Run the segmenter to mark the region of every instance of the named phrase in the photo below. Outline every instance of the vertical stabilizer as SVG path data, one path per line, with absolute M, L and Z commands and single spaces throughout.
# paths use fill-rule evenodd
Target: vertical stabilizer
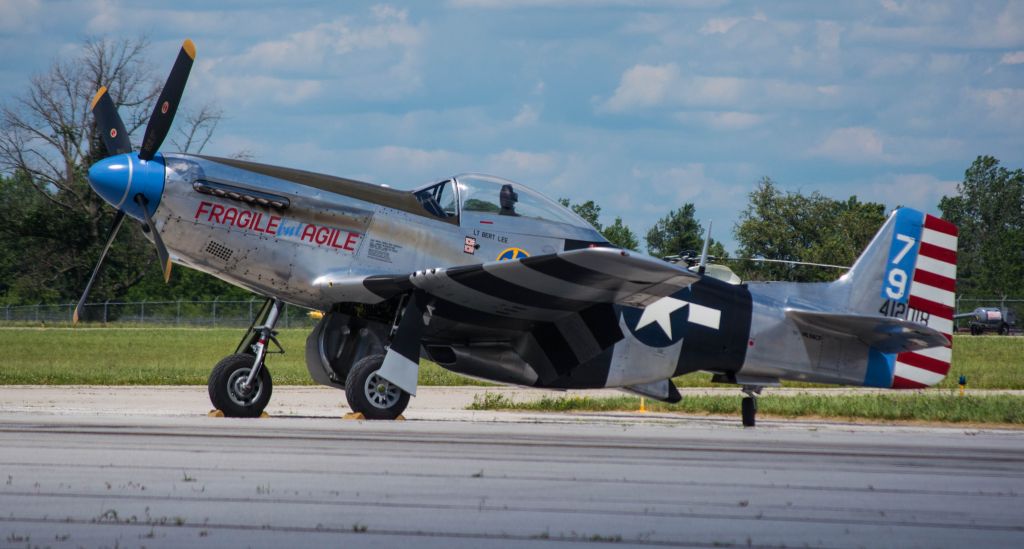
M 848 307 L 853 312 L 899 318 L 926 325 L 944 334 L 948 345 L 895 354 L 885 354 L 872 349 L 864 385 L 897 388 L 920 388 L 938 384 L 949 371 L 951 362 L 956 270 L 957 228 L 949 222 L 909 208 L 900 208 L 893 213 L 849 272 L 836 283 L 849 291 Z

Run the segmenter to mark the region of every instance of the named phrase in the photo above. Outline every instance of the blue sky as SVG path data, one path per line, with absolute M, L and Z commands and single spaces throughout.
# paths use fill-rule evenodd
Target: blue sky
M 993 154 L 1010 168 L 1024 166 L 1024 1 L 731 2 L 722 0 L 452 0 L 447 2 L 189 1 L 163 2 L 0 0 L 0 99 L 23 92 L 32 74 L 45 71 L 56 57 L 74 52 L 87 36 L 129 37 L 148 34 L 154 73 L 165 76 L 184 37 L 195 40 L 199 55 L 186 91 L 186 104 L 215 100 L 227 115 L 205 153 L 226 156 L 245 149 L 257 160 L 409 188 L 463 171 L 485 172 L 521 181 L 553 197 L 598 201 L 606 222 L 619 215 L 640 235 L 670 210 L 693 201 L 702 221 L 714 220 L 714 236 L 734 248 L 731 228 L 760 176 L 770 175 L 783 189 L 913 206 L 935 213 L 939 197 L 951 192 L 977 154 Z

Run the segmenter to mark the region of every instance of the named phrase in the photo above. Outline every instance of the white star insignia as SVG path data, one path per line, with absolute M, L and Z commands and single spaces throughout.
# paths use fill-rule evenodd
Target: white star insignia
M 644 309 L 641 316 L 634 329 L 635 332 L 652 323 L 657 323 L 670 340 L 672 340 L 671 317 L 672 313 L 686 306 L 690 306 L 687 322 L 704 326 L 716 330 L 720 329 L 721 311 L 708 307 L 669 297 L 663 297 Z
M 663 297 L 645 308 L 634 330 L 638 330 L 652 323 L 657 323 L 669 338 L 672 339 L 671 318 L 671 313 L 688 305 L 688 302 L 669 297 Z

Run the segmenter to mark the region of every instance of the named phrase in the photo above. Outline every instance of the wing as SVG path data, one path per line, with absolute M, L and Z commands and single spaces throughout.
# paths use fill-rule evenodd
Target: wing
M 612 248 L 588 248 L 519 259 L 464 266 L 431 269 L 404 274 L 360 277 L 325 275 L 313 282 L 326 296 L 337 301 L 379 302 L 414 289 L 420 290 L 432 296 L 488 315 L 528 321 L 554 321 L 562 317 L 583 311 L 599 304 L 614 304 L 642 307 L 688 286 L 701 277 L 697 274 L 664 261 Z
M 642 307 L 685 288 L 700 278 L 697 274 L 663 261 L 611 248 L 590 248 L 545 255 L 473 265 L 432 269 L 405 274 L 352 277 L 324 275 L 314 282 L 330 300 L 376 303 L 403 293 L 415 291 L 425 295 L 424 309 L 430 311 L 428 337 L 451 343 L 453 348 L 480 342 L 487 344 L 497 342 L 528 365 L 544 383 L 548 383 L 599 356 L 623 337 L 615 305 Z M 408 364 L 385 377 L 397 384 L 399 373 L 413 380 L 412 350 L 407 349 Z M 411 382 L 400 386 L 413 393 L 416 388 Z
M 845 313 L 836 313 L 791 309 L 787 309 L 785 314 L 798 324 L 836 335 L 855 338 L 863 343 L 884 353 L 897 353 L 944 346 L 950 343 L 943 333 L 927 326 L 898 318 Z

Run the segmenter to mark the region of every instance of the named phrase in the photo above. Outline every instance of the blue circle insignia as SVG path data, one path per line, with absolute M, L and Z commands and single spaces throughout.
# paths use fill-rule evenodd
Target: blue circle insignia
M 497 260 L 501 261 L 504 260 L 521 259 L 529 256 L 528 252 L 520 248 L 515 247 L 511 247 L 504 250 L 497 256 Z
M 668 301 L 659 301 L 651 304 L 645 309 L 626 307 L 622 307 L 622 317 L 627 329 L 638 340 L 647 346 L 661 348 L 671 346 L 684 338 L 689 311 L 686 302 L 669 298 L 661 298 Z

